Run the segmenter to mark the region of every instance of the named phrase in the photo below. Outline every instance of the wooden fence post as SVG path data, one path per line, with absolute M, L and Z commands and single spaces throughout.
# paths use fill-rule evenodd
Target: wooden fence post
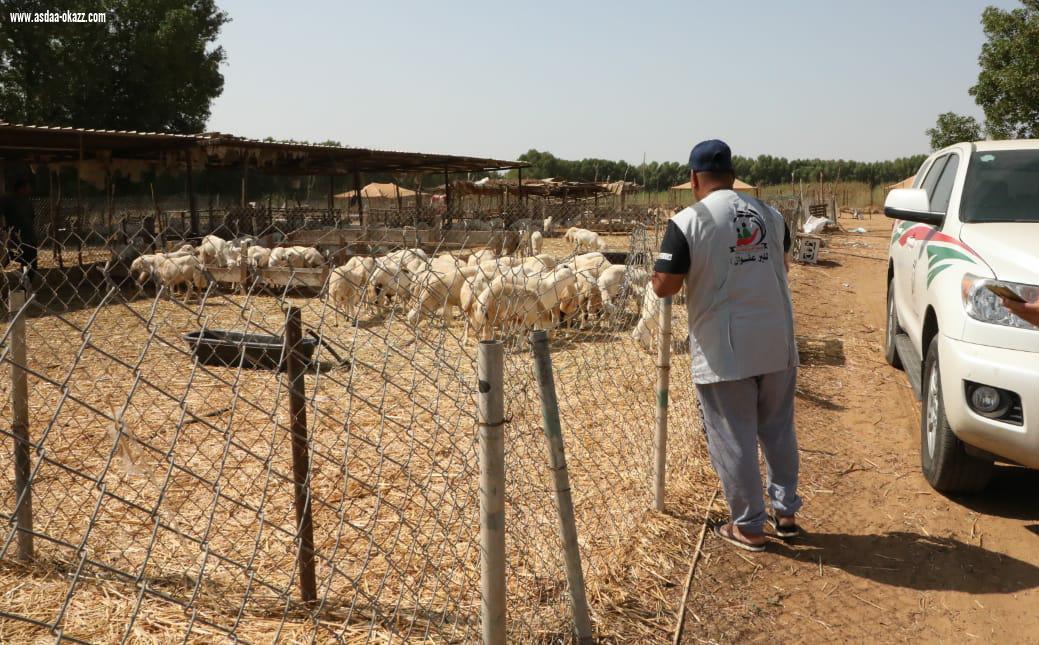
M 309 458 L 305 401 L 305 362 L 301 351 L 302 335 L 301 310 L 297 307 L 289 307 L 285 330 L 283 355 L 286 362 L 289 395 L 290 427 L 292 438 L 292 456 L 294 487 L 294 502 L 299 543 L 298 555 L 300 590 L 303 602 L 310 603 L 317 600 L 314 555 L 313 527 L 309 478 Z
M 544 434 L 548 445 L 549 465 L 554 479 L 555 493 L 568 582 L 572 604 L 574 622 L 579 642 L 591 644 L 593 635 L 586 595 L 572 499 L 566 460 L 547 333 L 544 329 L 532 332 L 530 339 L 532 344 L 543 419 Z
M 33 520 L 30 476 L 31 470 L 30 441 L 28 427 L 28 392 L 26 366 L 27 355 L 26 344 L 26 326 L 24 314 L 18 315 L 25 303 L 26 295 L 23 290 L 11 290 L 9 297 L 9 311 L 12 316 L 18 316 L 9 323 L 13 326 L 10 336 L 12 433 L 14 438 L 15 494 L 15 527 L 17 534 L 17 558 L 23 561 L 33 560 Z
M 656 425 L 654 441 L 654 466 L 653 470 L 654 486 L 654 509 L 663 512 L 665 507 L 666 458 L 670 368 L 672 297 L 661 298 L 659 323 L 660 329 L 657 363 L 656 410 Z
M 481 616 L 483 645 L 503 645 L 506 641 L 506 569 L 504 503 L 505 482 L 504 441 L 503 344 L 499 341 L 481 341 L 478 346 L 477 360 L 480 467 Z

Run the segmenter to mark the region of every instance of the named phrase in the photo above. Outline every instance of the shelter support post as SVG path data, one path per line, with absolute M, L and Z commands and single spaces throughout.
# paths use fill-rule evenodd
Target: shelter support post
M 523 169 L 518 167 L 517 172 L 517 194 L 519 198 L 519 201 L 525 208 L 526 204 L 526 200 L 525 195 L 522 188 L 523 174 Z M 526 215 L 524 213 L 524 218 Z
M 79 267 L 84 265 L 82 252 L 83 242 L 82 238 L 79 234 L 82 220 L 84 215 L 84 209 L 82 199 L 82 173 L 84 161 L 84 157 L 83 138 L 81 133 L 78 138 L 78 142 L 79 146 L 78 155 L 79 162 L 77 166 L 76 181 L 76 215 L 74 219 L 73 229 L 76 242 L 77 252 L 77 260 Z
M 200 233 L 199 219 L 195 193 L 191 152 L 189 151 L 186 156 L 187 191 L 189 200 L 190 224 L 191 235 L 196 238 Z
M 248 157 L 244 150 L 241 150 L 241 157 L 242 166 L 241 170 L 240 207 L 244 209 L 246 205 L 248 174 Z
M 451 187 L 448 169 L 446 167 L 444 171 L 445 185 L 445 215 L 449 226 L 451 222 L 453 210 L 453 192 Z
M 334 215 L 334 184 L 335 176 L 330 174 L 328 176 L 328 197 L 327 201 L 328 205 L 328 218 L 330 224 L 333 221 Z
M 394 182 L 394 187 L 397 206 L 397 218 L 399 222 L 399 225 L 403 225 L 402 204 L 402 198 L 400 193 L 399 178 L 396 179 L 398 180 Z
M 361 186 L 360 173 L 358 170 L 354 170 L 353 175 L 354 193 L 357 199 L 358 217 L 358 222 L 362 229 L 362 236 L 364 239 L 368 239 L 369 229 L 368 222 L 365 218 L 363 210 L 363 202 Z

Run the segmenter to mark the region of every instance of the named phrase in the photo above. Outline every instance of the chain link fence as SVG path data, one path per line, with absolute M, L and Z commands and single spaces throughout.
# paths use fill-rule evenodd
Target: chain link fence
M 478 332 L 505 342 L 505 510 L 508 641 L 559 643 L 574 633 L 557 514 L 527 330 L 548 326 L 579 543 L 595 634 L 605 639 L 636 640 L 661 632 L 669 582 L 632 572 L 654 566 L 646 524 L 652 502 L 656 347 L 634 337 L 650 266 L 665 217 L 643 210 L 612 217 L 623 234 L 605 238 L 619 277 L 607 296 L 594 277 L 576 279 L 572 303 L 533 324 L 521 296 L 506 298 L 495 316 L 476 292 L 467 313 L 455 317 L 459 294 L 439 289 L 426 264 L 366 270 L 344 299 L 330 293 L 335 265 L 380 261 L 403 246 L 386 237 L 361 239 L 363 249 L 322 247 L 315 266 L 266 267 L 251 261 L 250 247 L 291 247 L 308 231 L 357 229 L 363 224 L 335 211 L 230 210 L 200 217 L 200 231 L 241 238 L 238 260 L 210 260 L 183 280 L 156 265 L 141 271 L 142 253 L 201 255 L 204 243 L 188 220 L 143 208 L 106 220 L 104 212 L 40 217 L 38 274 L 24 274 L 12 263 L 5 272 L 7 298 L 13 304 L 0 355 L 6 373 L 0 381 L 9 420 L 25 406 L 27 443 L 15 423 L 4 428 L 7 446 L 0 454 L 0 642 L 216 641 L 463 642 L 479 640 L 481 616 L 476 354 Z M 709 495 L 699 418 L 689 380 L 679 376 L 672 383 L 668 463 L 669 493 L 702 503 Z M 427 258 L 468 266 L 473 254 L 503 251 L 503 237 L 475 232 L 469 237 L 426 237 Z M 291 405 L 292 379 L 280 369 L 291 351 L 310 352 L 302 378 L 305 441 Z M 480 267 L 480 273 L 501 274 L 530 255 L 522 249 Z M 287 313 L 299 309 L 304 340 L 294 348 L 285 346 Z M 562 263 L 577 263 L 565 240 L 549 238 L 543 250 Z M 553 212 L 559 227 L 590 221 L 578 206 Z M 689 369 L 683 334 L 676 336 L 673 370 L 679 375 Z M 313 597 L 300 592 L 308 558 L 313 561 Z M 18 445 L 29 454 L 28 470 L 15 482 Z M 676 302 L 674 328 L 685 330 L 684 308 Z M 25 400 L 12 390 L 23 375 L 28 384 Z M 22 559 L 19 548 L 32 537 L 32 559 Z M 13 294 L 23 288 L 30 295 L 22 305 Z M 21 522 L 31 502 L 32 529 Z

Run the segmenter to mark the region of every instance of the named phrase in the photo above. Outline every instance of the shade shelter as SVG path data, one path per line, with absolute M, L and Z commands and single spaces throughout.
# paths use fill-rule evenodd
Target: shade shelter
M 241 207 L 246 206 L 246 188 L 250 172 L 287 176 L 346 176 L 352 178 L 354 191 L 361 191 L 361 172 L 443 174 L 446 181 L 452 173 L 472 173 L 525 168 L 527 163 L 466 156 L 418 153 L 251 139 L 218 132 L 194 134 L 149 133 L 41 125 L 14 124 L 0 121 L 0 164 L 11 163 L 30 167 L 70 165 L 77 169 L 77 176 L 84 181 L 94 175 L 109 179 L 112 172 L 139 166 L 145 168 L 163 167 L 185 171 L 193 234 L 200 230 L 192 174 L 200 168 L 233 168 L 241 171 Z M 328 210 L 333 211 L 334 182 L 329 181 Z M 446 200 L 450 212 L 451 193 L 449 182 Z

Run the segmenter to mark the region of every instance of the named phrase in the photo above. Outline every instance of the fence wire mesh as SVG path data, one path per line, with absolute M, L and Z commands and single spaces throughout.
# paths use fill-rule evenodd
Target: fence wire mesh
M 27 360 L 15 365 L 10 324 L 4 334 L 0 362 L 28 372 L 34 560 L 18 561 L 14 469 L 10 449 L 0 451 L 0 515 L 6 527 L 0 537 L 0 641 L 134 642 L 138 641 L 465 642 L 480 639 L 479 461 L 477 448 L 475 354 L 478 335 L 506 342 L 506 511 L 509 641 L 556 642 L 572 634 L 564 564 L 527 330 L 548 326 L 584 572 L 596 634 L 621 640 L 643 639 L 627 625 L 632 614 L 653 622 L 630 578 L 651 500 L 656 348 L 652 325 L 639 337 L 645 285 L 664 217 L 657 213 L 613 217 L 626 233 L 605 238 L 608 255 L 583 261 L 566 240 L 547 232 L 540 266 L 525 235 L 480 232 L 426 237 L 419 260 L 403 251 L 409 231 L 364 230 L 351 244 L 325 232 L 359 228 L 348 222 L 276 218 L 204 222 L 241 248 L 208 256 L 186 223 L 141 213 L 87 225 L 41 225 L 39 271 L 25 276 L 12 264 L 5 273 L 8 289 L 29 288 L 29 301 L 11 316 L 25 320 Z M 309 466 L 306 482 L 313 519 L 316 601 L 302 602 L 287 378 L 247 351 L 219 366 L 204 361 L 205 343 L 227 332 L 246 334 L 280 366 L 287 307 L 299 307 L 311 357 L 305 379 Z M 668 492 L 700 498 L 706 459 L 689 379 L 672 379 Z M 287 252 L 281 269 L 251 259 L 250 248 L 308 246 L 321 239 L 312 265 Z M 683 334 L 676 333 L 674 373 L 689 369 Z M 676 302 L 674 329 L 685 330 L 684 307 Z M 552 266 L 556 261 L 573 269 L 568 282 Z M 0 379 L 7 402 L 12 381 Z M 580 222 L 560 216 L 559 226 Z

